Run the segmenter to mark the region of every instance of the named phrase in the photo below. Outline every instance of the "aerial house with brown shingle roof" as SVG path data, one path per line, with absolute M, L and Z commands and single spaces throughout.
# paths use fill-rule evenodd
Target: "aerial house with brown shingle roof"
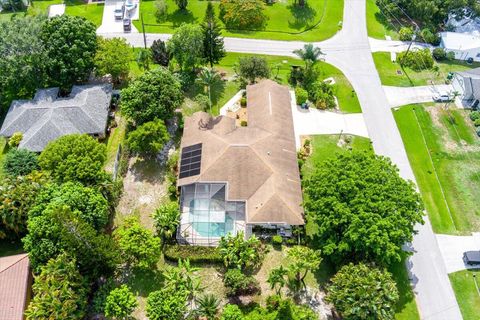
M 241 231 L 250 236 L 254 225 L 283 228 L 304 224 L 301 184 L 297 159 L 291 105 L 291 97 L 288 88 L 270 80 L 264 80 L 259 83 L 247 87 L 247 111 L 248 127 L 236 126 L 236 119 L 225 116 L 212 117 L 204 112 L 198 112 L 185 119 L 184 132 L 181 143 L 180 170 L 177 184 L 180 189 L 181 225 L 177 233 L 178 240 L 185 243 L 204 245 L 216 245 L 221 237 L 229 233 L 235 234 Z

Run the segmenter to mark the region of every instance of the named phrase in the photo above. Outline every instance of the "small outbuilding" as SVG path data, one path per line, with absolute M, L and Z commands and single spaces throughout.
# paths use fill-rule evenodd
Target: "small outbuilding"
M 105 136 L 113 87 L 109 84 L 95 85 L 74 86 L 69 97 L 59 97 L 59 88 L 39 89 L 32 100 L 16 100 L 12 102 L 0 131 L 0 135 L 8 138 L 18 131 L 24 135 L 19 147 L 36 152 L 41 152 L 49 142 L 65 135 L 74 134 L 88 134 L 100 138 Z

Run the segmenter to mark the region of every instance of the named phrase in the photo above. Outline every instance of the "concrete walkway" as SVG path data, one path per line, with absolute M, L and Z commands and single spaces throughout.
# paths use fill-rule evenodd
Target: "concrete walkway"
M 350 81 L 356 92 L 361 105 L 368 133 L 376 153 L 388 157 L 398 166 L 400 174 L 404 179 L 416 181 L 407 157 L 406 152 L 378 74 L 373 61 L 366 25 L 366 0 L 345 0 L 343 24 L 343 29 L 333 37 L 325 41 L 313 44 L 320 47 L 326 55 L 324 60 L 340 69 Z M 436 239 L 427 216 L 425 216 L 425 224 L 416 226 L 417 233 L 410 248 L 414 253 L 409 259 L 407 265 L 420 314 L 421 319 L 458 320 L 462 318 Z M 230 38 L 225 38 L 225 47 L 227 51 L 273 55 L 294 56 L 292 50 L 304 47 L 302 42 L 298 42 Z M 135 46 L 143 46 L 142 34 L 129 34 L 125 36 L 129 43 Z M 147 46 L 156 38 L 167 39 L 169 35 L 149 35 L 147 37 Z
M 373 38 L 369 38 L 370 47 L 372 52 L 394 52 L 398 53 L 399 52 L 406 51 L 409 45 L 408 41 L 384 40 L 375 39 Z M 414 42 L 411 47 L 411 49 L 423 49 L 427 48 L 431 49 L 435 48 L 433 46 L 425 43 Z
M 448 94 L 453 91 L 453 87 L 450 85 L 437 85 L 433 86 L 428 86 L 406 87 L 399 87 L 383 86 L 390 107 L 397 107 L 415 103 L 420 103 L 433 102 L 433 96 L 441 94 Z
M 437 234 L 436 236 L 438 241 L 441 253 L 446 266 L 447 272 L 450 273 L 468 269 L 478 268 L 480 266 L 472 266 L 466 265 L 463 261 L 463 252 L 468 251 L 480 250 L 480 233 L 474 233 L 470 236 L 457 236 Z

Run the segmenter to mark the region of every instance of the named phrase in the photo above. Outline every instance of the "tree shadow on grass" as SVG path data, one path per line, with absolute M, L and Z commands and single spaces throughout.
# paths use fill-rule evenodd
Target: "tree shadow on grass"
M 382 25 L 387 31 L 396 31 L 394 26 L 391 21 L 386 18 L 384 14 L 380 11 L 375 13 L 375 17 L 376 21 Z
M 414 300 L 414 296 L 411 284 L 408 275 L 407 269 L 405 263 L 407 257 L 404 255 L 401 261 L 394 263 L 388 267 L 388 271 L 392 273 L 393 278 L 396 283 L 399 294 L 399 300 L 394 310 L 398 313 L 402 311 L 405 307 L 408 304 Z
M 300 30 L 310 26 L 311 25 L 316 22 L 315 19 L 317 13 L 316 10 L 311 7 L 306 3 L 304 7 L 297 5 L 292 4 L 287 7 L 290 11 L 293 19 L 288 20 L 289 27 L 293 29 Z
M 152 270 L 134 269 L 128 280 L 128 284 L 132 291 L 141 296 L 144 297 L 148 296 L 149 293 L 159 290 L 163 287 L 164 277 L 161 271 L 157 270 Z
M 174 12 L 168 15 L 167 20 L 171 22 L 172 23 L 174 27 L 178 27 L 183 24 L 187 24 L 194 23 L 198 20 L 194 16 L 192 12 L 188 10 L 181 10 L 179 9 Z
M 130 169 L 135 178 L 135 181 L 145 181 L 153 183 L 163 183 L 165 179 L 166 170 L 165 166 L 159 163 L 153 158 L 137 158 L 135 162 Z

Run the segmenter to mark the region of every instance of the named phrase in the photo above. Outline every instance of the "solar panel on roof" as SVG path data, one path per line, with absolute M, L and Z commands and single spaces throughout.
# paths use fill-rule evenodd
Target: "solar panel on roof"
M 192 176 L 200 174 L 201 160 L 202 145 L 201 143 L 182 148 L 181 155 L 179 179 Z

